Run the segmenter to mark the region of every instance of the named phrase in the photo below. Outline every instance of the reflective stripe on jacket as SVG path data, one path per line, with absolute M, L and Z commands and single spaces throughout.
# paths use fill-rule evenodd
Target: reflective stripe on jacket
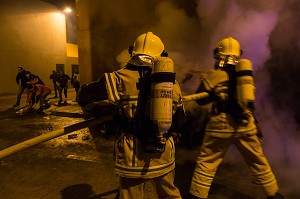
M 209 122 L 206 125 L 206 133 L 212 136 L 217 137 L 231 137 L 232 135 L 237 136 L 241 135 L 241 134 L 245 135 L 246 134 L 252 135 L 257 133 L 255 122 L 253 115 L 251 115 L 249 119 L 249 123 L 245 126 L 240 125 L 236 121 L 230 114 L 222 112 L 222 113 L 215 114 L 211 114 Z M 229 80 L 228 76 L 226 72 L 221 70 L 212 70 L 208 72 L 204 78 L 203 83 L 203 88 L 208 92 L 217 96 L 219 91 L 216 89 L 224 88 L 223 83 Z M 218 85 L 223 85 L 221 86 Z
M 172 136 L 168 139 L 164 153 L 149 153 L 144 151 L 139 140 L 132 132 L 120 132 L 116 140 L 115 149 L 115 171 L 119 176 L 131 178 L 151 178 L 163 175 L 169 172 L 175 168 L 175 148 Z M 109 102 L 118 106 L 121 113 L 128 119 L 133 119 L 136 113 L 136 109 L 138 101 L 139 90 L 137 90 L 136 84 L 139 80 L 139 75 L 138 71 L 130 70 L 125 68 L 114 72 L 105 74 L 106 89 L 108 94 L 108 98 Z M 176 112 L 177 108 L 183 105 L 180 88 L 177 82 L 173 86 L 173 114 Z M 140 134 L 144 132 L 136 132 Z

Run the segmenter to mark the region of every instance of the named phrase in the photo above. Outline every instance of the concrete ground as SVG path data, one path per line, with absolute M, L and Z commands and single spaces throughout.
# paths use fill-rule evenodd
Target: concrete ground
M 1 198 L 6 199 L 32 199 L 47 198 L 51 199 L 60 198 L 66 199 L 77 198 L 92 198 L 91 195 L 97 195 L 93 198 L 113 198 L 117 190 L 118 179 L 113 173 L 113 139 L 100 139 L 101 135 L 93 139 L 87 127 L 85 128 L 31 147 L 1 159 L 0 176 L 0 183 L 1 187 L 0 192 Z M 15 97 L 9 96 L 1 98 L 1 116 L 0 127 L 1 131 L 0 138 L 0 147 L 3 149 L 34 137 L 39 136 L 70 125 L 83 121 L 82 112 L 77 103 L 73 101 L 75 97 L 75 91 L 72 89 L 68 91 L 67 105 L 63 106 L 57 106 L 58 98 L 54 98 L 49 100 L 53 105 L 42 113 L 27 112 L 25 111 L 21 114 L 19 109 L 11 108 L 15 101 Z M 27 97 L 23 95 L 22 102 L 25 103 Z
M 118 179 L 113 172 L 114 168 L 113 159 L 113 137 L 107 134 L 104 127 L 100 125 L 96 131 L 88 128 L 84 128 L 28 148 L 0 159 L 0 199 L 93 199 L 112 199 L 116 194 L 118 186 Z M 4 96 L 0 97 L 0 150 L 1 150 L 37 136 L 43 135 L 70 125 L 84 121 L 83 114 L 77 103 L 73 101 L 75 94 L 74 90 L 70 89 L 68 94 L 67 105 L 63 106 L 57 106 L 58 98 L 50 99 L 51 107 L 42 113 L 21 111 L 12 107 L 16 98 L 15 96 Z M 261 199 L 265 198 L 259 188 L 251 183 L 251 178 L 246 166 L 241 159 L 237 164 L 224 163 L 220 167 L 213 184 L 210 192 L 209 199 Z M 190 149 L 185 147 L 177 146 L 176 175 L 175 182 L 181 192 L 183 198 L 187 198 L 188 192 L 196 157 L 198 151 L 197 147 Z M 146 187 L 146 199 L 155 199 L 156 197 L 152 186 L 149 182 Z M 300 198 L 300 193 L 289 193 L 288 198 L 295 199 Z M 26 96 L 24 94 L 22 101 L 24 106 Z

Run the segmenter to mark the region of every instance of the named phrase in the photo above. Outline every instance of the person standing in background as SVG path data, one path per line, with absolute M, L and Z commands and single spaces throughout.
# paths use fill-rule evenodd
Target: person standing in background
M 59 103 L 62 103 L 63 99 L 62 101 L 62 93 L 64 90 L 64 94 L 65 98 L 67 98 L 67 94 L 70 78 L 66 73 L 65 75 L 63 70 L 59 71 L 58 84 L 59 84 L 58 88 L 59 92 L 59 99 L 60 97 Z
M 23 67 L 22 66 L 18 66 L 18 73 L 16 77 L 16 82 L 19 87 L 19 90 L 18 91 L 16 104 L 13 105 L 13 107 L 18 107 L 20 104 L 20 102 L 22 94 L 24 91 L 28 86 L 27 81 L 28 83 L 28 79 L 26 75 L 27 71 L 23 69 Z
M 74 88 L 75 88 L 76 94 L 75 102 L 79 101 L 78 100 L 78 92 L 80 88 L 80 76 L 79 72 L 77 68 L 75 68 L 74 71 L 73 75 L 72 73 L 71 83 Z
M 59 97 L 57 95 L 58 88 L 57 83 L 58 81 L 59 73 L 58 73 L 54 70 L 52 70 L 52 73 L 51 73 L 49 78 L 52 80 L 55 94 L 54 98 L 55 98 Z

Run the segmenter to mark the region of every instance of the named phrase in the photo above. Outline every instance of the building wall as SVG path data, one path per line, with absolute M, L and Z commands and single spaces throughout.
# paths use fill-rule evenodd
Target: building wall
M 141 0 L 137 5 L 137 1 L 120 1 L 90 0 L 76 0 L 77 20 L 77 36 L 79 55 L 79 63 L 81 79 L 82 83 L 88 83 L 92 81 L 95 81 L 106 72 L 110 72 L 118 69 L 124 66 L 129 59 L 128 47 L 132 45 L 137 36 L 150 30 L 156 32 L 153 26 L 155 19 L 153 11 L 153 7 L 161 0 L 151 0 L 153 1 Z
M 1 12 L 0 13 L 0 68 L 1 72 L 0 85 L 0 95 L 17 93 L 18 88 L 15 79 L 17 72 L 17 66 L 21 66 L 26 70 L 28 70 L 35 74 L 39 75 L 44 82 L 51 87 L 53 86 L 49 77 L 51 71 L 56 69 L 56 64 L 67 64 L 66 43 L 66 28 L 65 15 L 53 5 L 43 1 L 35 0 L 26 1 L 20 0 L 5 1 L 7 2 L 0 1 Z M 66 73 L 71 72 L 70 66 L 73 62 L 78 63 L 78 59 L 71 58 L 71 61 L 68 61 L 68 66 L 65 66 Z
M 90 83 L 91 81 L 96 80 L 96 76 L 95 78 L 93 74 L 97 74 L 98 73 L 94 72 L 94 68 L 92 62 L 92 49 L 90 25 L 90 19 L 91 21 L 90 12 L 90 0 L 85 1 L 81 0 L 76 0 L 77 28 L 77 32 L 78 54 L 78 58 L 81 84 Z
M 72 65 L 78 65 L 78 45 L 76 44 L 71 44 L 67 43 L 66 46 L 67 57 L 66 62 L 66 68 L 65 73 L 69 75 L 71 77 L 72 77 L 72 73 L 73 73 L 72 69 Z M 80 70 L 79 72 L 81 72 Z
M 123 50 L 127 51 L 127 48 L 131 45 L 133 40 L 136 36 L 136 32 L 133 36 L 125 32 L 123 27 L 119 27 L 118 24 L 114 25 L 107 25 L 106 18 L 114 10 L 114 6 L 113 6 L 106 10 L 101 9 L 101 5 L 108 4 L 114 5 L 113 2 L 109 2 L 101 0 L 76 0 L 77 20 L 77 36 L 79 56 L 79 64 L 81 79 L 81 83 L 89 83 L 97 80 L 106 72 L 110 72 L 119 68 L 121 64 L 117 62 L 117 57 Z M 129 55 L 127 52 L 127 59 L 129 59 Z M 99 10 L 103 10 L 100 13 Z

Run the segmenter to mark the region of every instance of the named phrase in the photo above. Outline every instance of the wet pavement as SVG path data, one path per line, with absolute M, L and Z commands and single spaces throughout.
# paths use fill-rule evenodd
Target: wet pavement
M 31 147 L 1 159 L 0 176 L 1 189 L 0 190 L 0 198 L 7 199 L 32 199 L 47 198 L 51 199 L 60 198 L 66 199 L 77 198 L 91 198 L 92 194 L 96 198 L 113 198 L 116 192 L 118 182 L 117 178 L 113 173 L 113 152 L 112 148 L 113 144 L 113 139 L 101 139 L 101 136 L 93 138 L 88 128 L 85 128 Z M 68 94 L 67 105 L 61 106 L 57 106 L 58 98 L 50 99 L 51 107 L 42 113 L 23 111 L 22 115 L 19 109 L 11 108 L 15 101 L 15 97 L 2 97 L 0 101 L 1 102 L 0 127 L 1 131 L 0 138 L 0 147 L 3 149 L 34 137 L 39 136 L 76 123 L 84 121 L 83 115 L 81 110 L 77 103 L 73 101 L 75 94 L 74 90 L 70 90 Z M 26 98 L 21 101 L 25 102 Z
M 94 129 L 84 128 L 28 148 L 0 159 L 0 199 L 93 199 L 108 198 L 112 199 L 116 195 L 118 184 L 118 179 L 113 172 L 114 168 L 113 161 L 113 136 L 107 134 L 102 125 Z M 22 111 L 11 107 L 15 101 L 15 96 L 4 96 L 0 97 L 0 150 L 1 150 L 37 136 L 43 135 L 76 123 L 84 121 L 83 115 L 82 111 L 76 102 L 73 101 L 76 92 L 72 89 L 68 92 L 67 104 L 63 106 L 57 106 L 58 98 L 53 98 L 49 100 L 51 107 L 42 113 Z M 225 163 L 221 165 L 212 186 L 209 199 L 261 199 L 265 198 L 259 188 L 251 183 L 251 177 L 245 164 L 242 160 L 235 164 Z M 176 174 L 175 182 L 181 192 L 183 198 L 187 198 L 188 190 L 194 166 L 196 156 L 198 152 L 197 147 L 190 149 L 180 146 L 177 147 Z M 156 197 L 153 188 L 150 183 L 146 185 L 146 199 L 155 199 Z M 300 198 L 294 195 L 290 194 L 292 199 Z M 25 103 L 26 96 L 24 95 L 21 102 Z

